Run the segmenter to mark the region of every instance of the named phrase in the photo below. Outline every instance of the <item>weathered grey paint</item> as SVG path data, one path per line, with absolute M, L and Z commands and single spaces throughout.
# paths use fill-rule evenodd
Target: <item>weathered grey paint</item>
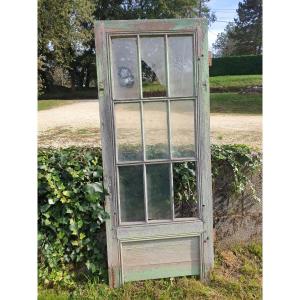
M 209 128 L 209 98 L 208 73 L 207 23 L 200 19 L 170 19 L 163 20 L 98 21 L 95 25 L 98 89 L 100 109 L 103 152 L 104 183 L 110 194 L 106 198 L 106 211 L 112 216 L 106 223 L 109 276 L 110 286 L 115 287 L 119 286 L 125 281 L 187 275 L 198 275 L 204 280 L 213 265 L 212 209 Z M 198 218 L 174 219 L 174 207 L 172 211 L 173 218 L 170 220 L 150 221 L 130 223 L 121 223 L 119 211 L 119 197 L 117 179 L 117 166 L 124 163 L 116 163 L 116 155 L 114 121 L 114 107 L 113 102 L 128 102 L 134 100 L 141 103 L 141 112 L 144 101 L 168 101 L 168 123 L 170 98 L 166 97 L 142 99 L 142 87 L 140 83 L 140 98 L 129 100 L 113 100 L 112 93 L 110 36 L 121 36 L 136 35 L 139 40 L 139 35 L 152 35 L 157 33 L 164 35 L 167 44 L 167 35 L 178 34 L 192 34 L 194 38 L 194 85 L 195 93 L 193 97 L 176 98 L 172 97 L 172 100 L 190 99 L 195 101 L 196 153 L 196 158 L 175 159 L 171 157 L 163 162 L 172 164 L 177 161 L 197 161 L 197 186 L 198 192 L 199 214 Z M 145 264 L 141 259 L 144 253 L 156 267 Z M 143 165 L 157 163 L 163 160 L 146 161 L 144 156 Z M 141 72 L 139 67 L 139 79 L 141 83 Z M 166 51 L 166 65 L 168 62 L 168 55 Z M 167 82 L 169 77 L 169 71 L 167 67 Z M 137 162 L 130 162 L 130 164 L 142 164 Z M 141 261 L 137 261 L 136 255 Z M 145 203 L 148 199 L 146 194 Z M 177 247 L 181 251 L 176 251 Z

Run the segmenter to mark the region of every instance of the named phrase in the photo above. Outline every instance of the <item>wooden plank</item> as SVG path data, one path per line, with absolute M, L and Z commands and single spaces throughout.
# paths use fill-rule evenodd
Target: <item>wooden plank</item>
M 191 275 L 199 275 L 199 236 L 196 237 L 174 238 L 174 239 L 150 241 L 122 243 L 122 249 L 124 281 L 130 281 L 138 278 L 138 280 L 180 276 Z
M 190 31 L 195 30 L 198 25 L 201 24 L 201 19 L 195 18 L 184 18 L 180 19 L 159 19 L 137 20 L 122 20 L 114 21 L 110 20 L 102 21 L 104 24 L 106 32 L 114 33 L 120 33 L 128 31 L 141 33 L 146 32 L 153 32 L 153 31 L 157 32 L 180 31 Z
M 158 224 L 152 224 L 133 226 L 122 226 L 117 228 L 117 237 L 120 241 L 137 240 L 158 239 L 163 238 L 167 238 L 179 236 L 195 235 L 198 236 L 203 232 L 203 222 L 200 220 L 196 220 L 192 221 L 180 221 L 172 223 Z
M 123 255 L 124 261 L 123 263 L 124 267 L 133 266 L 165 264 L 179 262 L 194 261 L 199 260 L 199 245 L 198 241 L 199 237 L 185 237 L 181 238 L 176 238 L 157 240 L 153 240 L 132 242 L 128 242 L 122 243 L 123 251 Z
M 174 277 L 184 276 L 199 275 L 199 261 L 195 261 L 189 262 L 178 263 L 163 265 L 162 264 L 145 267 L 133 268 L 124 272 L 124 282 L 137 281 L 151 279 L 165 278 Z
M 202 207 L 202 215 L 204 222 L 204 229 L 205 233 L 203 237 L 203 267 L 202 278 L 206 279 L 207 275 L 212 268 L 214 263 L 213 244 L 213 218 L 212 195 L 211 168 L 210 132 L 210 113 L 209 90 L 209 77 L 208 54 L 208 24 L 203 22 L 202 26 L 198 26 L 197 32 L 198 38 L 198 76 L 199 80 L 198 85 L 199 94 L 198 99 L 199 108 L 198 112 L 200 116 L 200 126 L 199 130 L 200 142 L 200 163 L 199 165 Z
M 112 107 L 112 103 L 110 94 L 110 90 L 107 54 L 107 45 L 106 36 L 102 22 L 97 22 L 95 28 L 95 35 L 96 55 L 99 101 L 100 111 L 102 146 L 103 173 L 104 177 L 104 185 L 109 194 L 105 200 L 105 210 L 110 215 L 110 219 L 106 221 L 107 249 L 108 262 L 109 282 L 111 287 L 119 286 L 121 282 L 120 263 L 120 246 L 115 233 L 117 210 L 115 199 L 116 191 L 114 166 L 112 162 L 114 161 L 114 149 L 112 120 L 113 118 Z M 103 86 L 103 91 L 99 88 Z

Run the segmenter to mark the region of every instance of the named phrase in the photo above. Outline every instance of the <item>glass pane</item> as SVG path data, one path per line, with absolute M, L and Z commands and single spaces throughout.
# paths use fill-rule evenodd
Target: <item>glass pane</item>
M 112 55 L 113 77 L 113 95 L 115 99 L 122 99 L 139 98 L 139 81 L 138 70 L 137 47 L 137 42 L 136 38 L 113 38 L 111 42 L 112 42 Z
M 165 48 L 164 37 L 145 37 L 141 39 L 141 59 L 142 73 L 143 93 L 143 97 L 162 97 L 166 96 L 166 82 L 165 59 Z
M 196 181 L 195 168 L 195 162 L 184 162 L 180 163 L 173 163 L 173 178 L 174 200 L 174 206 L 175 218 L 197 217 L 198 210 L 197 193 Z
M 119 167 L 119 187 L 120 195 L 121 217 L 121 221 L 125 222 L 144 221 L 145 219 L 143 183 L 143 166 L 127 166 L 125 167 Z
M 171 140 L 171 145 L 172 157 L 176 158 L 185 157 L 195 157 L 195 149 L 194 114 L 194 100 L 182 100 L 178 101 L 171 101 L 170 106 Z
M 121 104 L 116 104 L 115 108 L 116 140 L 118 156 L 118 161 L 131 161 L 142 160 L 142 147 L 141 130 L 140 103 L 123 103 Z
M 192 36 L 168 36 L 169 62 L 169 76 L 170 92 L 170 96 L 178 97 L 183 96 L 193 96 L 193 43 Z
M 171 219 L 172 214 L 171 212 L 170 191 L 170 164 L 158 164 L 156 165 L 149 165 L 146 167 L 147 173 L 147 185 L 148 207 L 148 220 Z
M 152 102 L 150 103 L 144 103 L 144 133 L 146 149 L 146 159 L 161 159 L 169 157 L 168 142 L 167 116 L 167 102 Z

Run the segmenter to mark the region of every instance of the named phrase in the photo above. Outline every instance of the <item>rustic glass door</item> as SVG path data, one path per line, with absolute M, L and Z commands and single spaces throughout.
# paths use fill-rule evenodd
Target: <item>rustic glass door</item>
M 106 200 L 106 209 L 110 216 L 107 227 L 108 261 L 110 286 L 117 286 L 127 281 L 190 275 L 199 275 L 203 279 L 213 264 L 212 233 L 211 180 L 210 166 L 207 31 L 207 26 L 199 19 L 183 19 L 179 20 L 156 20 L 112 21 L 96 22 L 97 71 L 101 114 L 103 157 L 105 184 L 110 194 Z

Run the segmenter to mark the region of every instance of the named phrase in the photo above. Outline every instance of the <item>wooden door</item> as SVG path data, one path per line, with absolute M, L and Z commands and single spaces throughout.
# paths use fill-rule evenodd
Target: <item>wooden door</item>
M 128 281 L 191 275 L 199 275 L 203 280 L 213 265 L 212 210 L 209 128 L 209 107 L 207 23 L 200 19 L 170 19 L 158 20 L 98 21 L 95 27 L 98 87 L 100 110 L 104 175 L 104 183 L 110 194 L 106 199 L 106 211 L 111 215 L 106 224 L 109 277 L 110 286 L 116 287 Z

